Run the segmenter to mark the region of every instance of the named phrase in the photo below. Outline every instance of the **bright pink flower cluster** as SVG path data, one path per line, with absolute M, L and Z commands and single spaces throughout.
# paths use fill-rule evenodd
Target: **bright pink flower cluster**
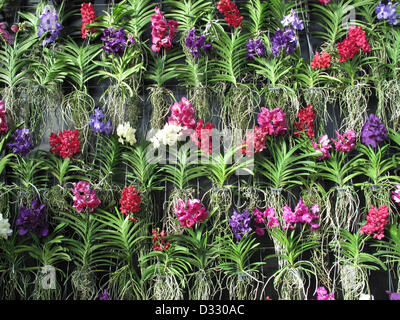
M 389 220 L 389 210 L 387 206 L 383 205 L 379 206 L 379 209 L 376 209 L 372 204 L 367 216 L 367 220 L 366 224 L 362 226 L 360 230 L 360 234 L 367 234 L 372 235 L 373 233 L 373 238 L 381 240 L 380 239 L 384 238 L 384 229 Z
M 134 217 L 133 216 L 132 214 L 137 212 L 141 210 L 140 206 L 141 200 L 141 196 L 136 192 L 135 188 L 132 185 L 128 187 L 124 187 L 121 195 L 120 204 L 121 205 L 120 209 L 121 213 L 129 217 L 128 219 L 133 221 L 137 221 L 138 219 Z
M 297 116 L 299 120 L 294 123 L 294 124 L 298 131 L 294 132 L 295 137 L 300 137 L 301 133 L 301 132 L 305 131 L 307 136 L 310 138 L 313 138 L 315 133 L 314 131 L 314 127 L 315 115 L 312 105 L 308 103 L 306 108 L 299 110 Z
M 400 205 L 400 185 L 396 185 L 396 187 L 395 191 L 392 191 L 392 198 L 396 203 Z
M 267 211 L 268 209 L 263 212 L 262 213 L 259 209 L 255 208 L 252 214 L 253 214 L 255 223 L 261 224 L 266 223 L 266 219 L 265 221 L 267 215 Z
M 361 26 L 356 26 L 348 29 L 349 31 L 346 37 L 342 42 L 337 44 L 338 52 L 340 57 L 339 62 L 343 63 L 353 58 L 355 54 L 356 54 L 361 50 L 366 53 L 372 51 L 367 38 L 364 31 L 363 31 Z
M 312 141 L 312 145 L 314 149 L 318 152 L 322 153 L 322 155 L 316 159 L 319 161 L 326 159 L 329 159 L 330 157 L 329 149 L 333 148 L 332 147 L 332 146 L 328 137 L 328 135 L 322 135 L 318 140 L 318 145 L 316 142 Z
M 158 229 L 154 229 L 152 230 L 153 238 L 153 242 L 152 247 L 154 251 L 163 251 L 167 250 L 170 246 L 170 242 L 166 242 L 166 234 L 164 230 L 161 230 L 160 234 Z
M 269 207 L 264 211 L 263 212 L 256 208 L 253 212 L 254 220 L 255 223 L 260 224 L 266 224 L 267 227 L 271 229 L 277 227 L 280 225 L 278 220 L 275 215 L 275 211 L 273 207 Z M 258 225 L 255 230 L 257 234 L 261 236 L 264 235 L 264 228 L 260 228 Z
M 171 48 L 174 37 L 178 27 L 178 23 L 176 21 L 172 20 L 167 21 L 158 7 L 155 7 L 156 14 L 150 18 L 151 22 L 152 30 L 152 42 L 153 44 L 151 48 L 153 52 L 159 52 L 163 46 L 167 50 Z
M 246 133 L 246 139 L 242 144 L 247 145 L 241 149 L 242 154 L 247 154 L 247 156 L 251 156 L 255 153 L 261 152 L 266 148 L 265 143 L 268 135 L 272 135 L 276 136 L 282 134 L 286 132 L 288 128 L 286 122 L 286 116 L 284 112 L 280 108 L 276 108 L 272 110 L 269 110 L 263 107 L 262 107 L 260 112 L 258 113 L 257 120 L 258 126 L 255 126 L 253 130 Z
M 294 211 L 287 205 L 283 209 L 283 218 L 286 224 L 285 228 L 295 229 L 293 224 L 298 223 L 306 223 L 310 225 L 312 230 L 319 227 L 319 225 L 313 221 L 319 218 L 316 214 L 320 212 L 320 209 L 317 203 L 312 207 L 310 212 L 309 208 L 305 205 L 301 197 Z
M 317 295 L 317 300 L 335 300 L 334 298 L 334 294 L 332 293 L 328 294 L 328 292 L 325 287 L 318 287 L 316 291 Z
M 89 208 L 89 212 L 93 212 L 101 203 L 99 199 L 96 194 L 96 190 L 90 188 L 90 183 L 87 181 L 80 181 L 74 184 L 74 188 L 72 189 L 73 195 L 73 206 L 76 208 L 77 212 L 83 212 L 87 208 Z
M 195 223 L 201 222 L 205 220 L 209 215 L 209 213 L 200 201 L 199 199 L 189 199 L 186 203 L 182 200 L 180 198 L 174 208 L 174 211 L 177 216 L 178 221 L 180 222 L 181 226 L 191 228 L 193 227 Z
M 329 4 L 331 0 L 319 0 L 320 3 L 325 4 Z
M 260 128 L 268 135 L 272 135 L 277 136 L 286 132 L 288 128 L 286 122 L 286 115 L 281 108 L 276 108 L 272 110 L 269 110 L 263 107 L 262 107 L 260 113 L 258 113 L 257 121 Z
M 313 61 L 311 61 L 311 65 L 312 69 L 322 69 L 330 67 L 331 57 L 329 53 L 324 51 L 320 54 L 317 51 L 314 57 Z
M 225 21 L 227 22 L 228 26 L 230 26 L 236 28 L 241 25 L 242 19 L 243 21 L 243 16 L 240 15 L 238 8 L 235 4 L 229 0 L 220 0 L 217 4 L 217 9 L 218 9 L 220 13 L 224 14 Z
M 210 123 L 205 124 L 204 126 L 204 121 L 200 119 L 197 123 L 193 133 L 191 134 L 191 138 L 193 142 L 197 145 L 198 148 L 202 149 L 205 153 L 210 154 L 212 153 L 212 138 L 211 136 L 214 125 Z
M 2 99 L 0 102 L 0 134 L 6 133 L 8 132 L 7 115 L 5 108 L 5 103 Z
M 183 129 L 194 129 L 196 125 L 196 122 L 194 118 L 195 110 L 191 103 L 186 97 L 182 97 L 181 101 L 173 103 L 170 107 L 171 115 L 168 119 L 168 123 L 179 126 L 183 126 Z
M 265 212 L 266 212 L 267 226 L 268 227 L 271 229 L 277 227 L 279 227 L 280 224 L 278 219 L 276 217 L 274 208 L 270 207 L 268 208 L 267 208 Z
M 73 131 L 69 129 L 63 131 L 58 134 L 52 133 L 49 138 L 49 142 L 51 147 L 49 152 L 57 154 L 63 158 L 71 158 L 80 151 L 80 147 L 79 134 L 77 129 Z
M 337 131 L 336 130 L 337 140 L 333 139 L 331 140 L 334 142 L 336 150 L 338 151 L 349 152 L 353 149 L 355 145 L 356 135 L 354 131 L 349 129 L 342 135 Z
M 86 28 L 87 25 L 93 23 L 94 21 L 97 17 L 95 10 L 92 3 L 88 2 L 90 3 L 82 3 L 80 11 L 81 11 L 82 20 L 81 29 L 81 35 L 82 39 L 88 38 L 87 37 L 87 35 L 88 31 L 92 32 L 96 31 L 92 28 Z
M 258 153 L 262 151 L 266 148 L 265 144 L 267 137 L 265 133 L 259 126 L 255 126 L 253 130 L 246 133 L 246 140 L 242 142 L 243 145 L 247 145 L 241 149 L 242 154 L 246 154 L 250 158 L 254 153 Z

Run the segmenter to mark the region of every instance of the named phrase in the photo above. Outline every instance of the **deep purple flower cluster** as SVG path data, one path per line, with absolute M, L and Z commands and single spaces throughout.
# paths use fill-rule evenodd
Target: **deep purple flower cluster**
M 246 209 L 243 213 L 239 213 L 234 210 L 233 214 L 229 220 L 229 224 L 237 240 L 238 239 L 239 240 L 248 235 L 251 231 L 252 230 L 250 226 L 251 216 L 248 210 Z
M 387 138 L 387 134 L 388 130 L 382 121 L 377 117 L 373 114 L 370 114 L 363 127 L 361 133 L 361 141 L 364 145 L 369 146 L 375 148 L 382 142 Z
M 195 28 L 192 28 L 189 32 L 185 40 L 185 43 L 189 50 L 193 55 L 194 57 L 198 58 L 199 56 L 199 50 L 201 49 L 206 50 L 212 47 L 211 44 L 207 44 L 205 43 L 206 39 L 205 35 L 196 36 L 195 32 Z
M 106 289 L 104 289 L 104 291 L 99 293 L 98 295 L 98 299 L 101 300 L 109 300 L 110 298 L 108 293 Z
M 389 300 L 400 300 L 400 292 L 392 292 L 387 290 L 386 292 L 389 296 Z
M 279 57 L 279 55 L 280 51 L 285 49 L 286 47 L 286 53 L 289 54 L 293 53 L 297 45 L 297 41 L 295 33 L 292 28 L 287 28 L 284 30 L 279 29 L 274 33 L 276 34 L 272 35 L 270 39 L 272 52 L 275 57 Z
M 29 129 L 24 128 L 22 129 L 17 129 L 13 135 L 14 141 L 13 143 L 9 143 L 8 146 L 13 149 L 13 153 L 23 156 L 27 155 L 33 148 L 34 147 L 32 137 L 29 131 Z
M 18 217 L 16 221 L 16 225 L 20 228 L 19 231 L 19 235 L 24 235 L 30 232 L 34 233 L 39 237 L 43 237 L 47 236 L 48 232 L 48 224 L 46 220 L 46 214 L 43 210 L 44 208 L 44 204 L 39 204 L 37 199 L 32 202 L 31 208 L 28 208 L 23 205 L 21 206 L 20 211 Z
M 289 15 L 285 16 L 281 22 L 284 27 L 291 27 L 296 30 L 303 30 L 304 28 L 304 21 L 299 19 L 295 10 L 293 9 L 291 9 L 291 13 Z
M 39 17 L 38 36 L 40 37 L 45 34 L 49 32 L 49 37 L 43 40 L 42 44 L 45 46 L 56 40 L 61 30 L 63 30 L 63 26 L 61 24 L 58 20 L 58 16 L 57 12 L 53 7 L 53 10 L 50 10 L 50 8 L 46 7 L 43 12 L 41 16 Z
M 262 56 L 265 54 L 265 48 L 264 46 L 261 38 L 257 39 L 255 39 L 249 38 L 247 43 L 246 46 L 247 53 L 248 51 L 247 57 L 251 59 L 254 59 L 255 56 L 261 57 Z
M 128 34 L 128 36 L 121 26 L 117 31 L 110 27 L 104 30 L 101 39 L 105 44 L 101 47 L 108 55 L 112 53 L 115 55 L 123 53 L 127 46 L 132 46 L 135 42 L 132 36 Z
M 113 128 L 110 121 L 101 121 L 104 117 L 104 115 L 101 109 L 97 108 L 94 110 L 94 114 L 91 115 L 89 121 L 89 125 L 93 128 L 93 132 L 96 133 L 106 133 L 107 135 L 111 133 L 113 129 Z
M 375 10 L 378 19 L 383 19 L 388 20 L 388 23 L 392 25 L 396 25 L 398 24 L 398 20 L 397 20 L 400 16 L 400 14 L 397 14 L 396 7 L 399 6 L 397 2 L 393 4 L 390 2 L 386 5 L 379 1 L 379 3 Z

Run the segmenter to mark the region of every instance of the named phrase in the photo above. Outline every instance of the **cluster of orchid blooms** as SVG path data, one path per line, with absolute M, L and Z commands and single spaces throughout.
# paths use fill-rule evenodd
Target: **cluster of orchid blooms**
M 81 11 L 82 22 L 81 27 L 81 35 L 82 39 L 86 39 L 88 35 L 89 33 L 89 35 L 94 32 L 96 30 L 92 27 L 88 27 L 88 25 L 94 22 L 97 17 L 93 4 L 89 2 L 90 3 L 82 3 L 80 11 Z
M 298 43 L 296 31 L 304 29 L 304 23 L 293 8 L 289 15 L 285 16 L 281 22 L 284 29 L 278 29 L 270 38 L 272 54 L 277 58 L 285 50 L 287 55 L 293 53 Z M 178 28 L 178 22 L 174 20 L 167 20 L 159 8 L 155 6 L 155 14 L 150 18 L 152 31 L 152 44 L 151 49 L 155 52 L 159 52 L 163 47 L 167 50 L 172 48 L 174 38 Z M 364 32 L 360 26 L 350 27 L 347 37 L 341 42 L 336 45 L 339 56 L 339 61 L 343 63 L 351 59 L 358 51 L 371 52 L 370 46 Z M 46 7 L 39 18 L 38 37 L 47 36 L 43 41 L 44 46 L 54 42 L 63 29 L 56 10 Z M 122 54 L 126 47 L 134 44 L 134 39 L 121 28 L 117 29 L 106 28 L 101 39 L 104 43 L 103 48 L 107 54 Z M 220 0 L 217 4 L 218 11 L 222 14 L 229 27 L 236 28 L 241 27 L 243 17 L 235 3 L 230 0 Z M 82 4 L 81 9 L 82 22 L 81 27 L 81 35 L 84 39 L 97 30 L 89 25 L 96 21 L 97 15 L 91 2 Z M 206 39 L 205 35 L 196 36 L 196 31 L 193 27 L 188 33 L 185 43 L 194 57 L 198 57 L 200 49 L 206 50 L 213 46 L 205 43 Z M 375 10 L 377 18 L 387 20 L 390 25 L 397 25 L 399 16 L 396 11 L 397 3 L 390 2 L 386 5 L 380 1 Z M 247 57 L 252 58 L 265 55 L 265 48 L 261 39 L 255 39 L 249 38 L 246 47 L 248 52 Z M 311 64 L 312 68 L 322 69 L 330 67 L 331 54 L 325 51 L 321 53 L 316 52 Z M 0 27 L 0 33 L 7 42 L 13 41 L 13 37 L 6 29 L 4 22 Z M 318 0 L 325 5 L 329 5 L 330 0 Z M 11 30 L 18 30 L 18 26 L 13 25 Z
M 167 122 L 162 129 L 157 131 L 154 136 L 150 139 L 155 149 L 156 149 L 163 145 L 166 146 L 174 146 L 184 135 L 190 135 L 191 139 L 196 145 L 200 149 L 209 154 L 212 152 L 211 133 L 214 125 L 210 123 L 204 124 L 204 121 L 201 119 L 196 122 L 195 117 L 195 110 L 191 102 L 186 97 L 182 97 L 180 101 L 176 102 L 170 106 L 170 115 Z
M 198 147 L 203 149 L 207 153 L 211 153 L 211 131 L 213 126 L 209 124 L 203 126 L 202 119 L 196 123 L 194 116 L 194 109 L 191 103 L 184 97 L 179 101 L 170 106 L 171 114 L 161 136 L 155 135 L 151 140 L 156 147 L 161 143 L 171 145 L 176 143 L 179 136 L 184 130 L 193 130 L 191 137 Z M 254 145 L 255 152 L 261 152 L 265 147 L 265 140 L 267 136 L 277 136 L 286 133 L 288 129 L 284 112 L 279 108 L 271 110 L 262 107 L 257 119 L 258 124 L 252 134 L 247 136 L 245 143 Z M 54 153 L 63 158 L 71 158 L 80 151 L 79 131 L 67 129 L 56 134 L 52 133 L 49 138 L 50 147 L 50 153 Z M 180 198 L 175 208 L 177 219 L 182 226 L 190 228 L 195 224 L 203 221 L 208 217 L 209 213 L 198 199 L 190 199 L 184 203 Z M 318 227 L 314 220 L 318 219 L 317 214 L 320 210 L 318 204 L 309 209 L 301 199 L 293 211 L 289 206 L 285 206 L 282 213 L 285 224 L 284 229 L 293 228 L 296 223 L 309 223 L 312 230 Z M 80 181 L 73 187 L 73 205 L 79 213 L 88 208 L 89 212 L 93 212 L 100 204 L 95 190 L 90 188 L 90 183 L 86 181 Z M 376 148 L 387 136 L 387 130 L 383 123 L 375 115 L 370 115 L 362 128 L 361 141 L 365 144 Z M 383 227 L 387 222 L 388 208 L 383 206 L 378 209 L 372 207 L 367 218 L 367 223 L 361 229 L 362 233 L 373 234 L 380 240 L 383 236 Z M 141 197 L 133 185 L 123 189 L 120 202 L 120 211 L 134 221 L 139 220 L 133 215 L 140 211 Z M 310 139 L 314 138 L 314 129 L 313 124 L 315 115 L 310 104 L 304 109 L 299 111 L 298 116 L 299 120 L 295 124 L 297 136 L 303 133 Z M 23 157 L 34 147 L 28 129 L 17 129 L 13 136 L 15 141 L 7 145 Z M 234 212 L 229 222 L 237 239 L 240 239 L 250 231 L 250 214 L 247 210 L 243 213 Z M 337 151 L 349 152 L 354 148 L 356 138 L 355 131 L 347 130 L 343 135 L 336 131 L 337 138 L 332 140 Z M 268 228 L 278 227 L 279 223 L 273 208 L 267 208 L 263 213 L 257 209 L 253 212 L 254 220 L 257 224 L 264 223 Z M 321 154 L 316 160 L 329 159 L 332 146 L 327 135 L 323 135 L 317 143 L 311 140 L 312 146 Z M 135 131 L 127 123 L 117 128 L 119 140 L 122 144 L 126 141 L 133 145 L 136 141 L 134 135 Z M 104 116 L 100 109 L 96 111 L 90 120 L 95 132 L 100 133 L 104 131 L 102 126 L 109 127 L 109 123 L 94 125 L 95 121 L 100 121 Z M 8 131 L 6 116 L 3 110 L 0 123 L 3 133 Z M 393 193 L 393 199 L 400 204 L 400 185 Z M 257 226 L 255 230 L 258 235 L 264 234 L 263 228 Z M 169 133 L 169 127 L 176 128 L 172 137 Z M 0 105 L 0 111 L 5 109 L 3 101 Z M 204 129 L 207 133 L 208 138 L 204 139 Z M 24 215 L 27 215 L 24 208 Z
M 299 18 L 296 12 L 293 8 L 289 14 L 280 21 L 284 29 L 278 29 L 270 38 L 272 54 L 277 58 L 284 51 L 288 54 L 293 53 L 298 44 L 296 32 L 304 29 L 304 21 Z M 174 20 L 167 20 L 159 8 L 155 6 L 155 14 L 150 18 L 152 31 L 152 44 L 151 49 L 155 52 L 159 52 L 164 47 L 167 51 L 172 48 L 174 38 L 178 28 L 178 22 Z M 337 44 L 337 48 L 341 63 L 350 59 L 360 50 L 367 52 L 371 51 L 368 41 L 362 28 L 357 26 L 350 28 L 347 36 L 342 42 Z M 127 46 L 133 45 L 135 40 L 121 28 L 117 29 L 108 28 L 103 31 L 101 39 L 104 43 L 102 47 L 107 54 L 122 54 Z M 54 9 L 45 8 L 40 18 L 38 32 L 38 36 L 49 35 L 43 42 L 43 46 L 55 41 L 63 28 Z M 236 28 L 241 27 L 243 17 L 235 3 L 230 0 L 220 0 L 217 4 L 218 11 L 222 14 L 229 27 Z M 81 7 L 82 22 L 81 33 L 83 40 L 96 31 L 90 24 L 94 22 L 97 17 L 94 7 L 91 3 L 83 3 Z M 213 46 L 206 42 L 206 35 L 196 36 L 196 29 L 192 28 L 187 35 L 185 44 L 194 57 L 199 57 L 200 50 L 207 50 Z M 376 9 L 377 18 L 388 20 L 390 24 L 396 24 L 399 16 L 396 12 L 397 3 L 385 5 L 380 2 Z M 261 38 L 257 39 L 249 38 L 246 46 L 248 58 L 264 56 L 266 51 Z M 320 53 L 316 52 L 311 64 L 312 68 L 322 69 L 330 67 L 331 54 L 325 51 Z M 327 6 L 331 0 L 319 0 Z M 9 33 L 5 29 L 6 38 L 10 39 Z
M 301 198 L 300 199 L 294 210 L 288 205 L 283 206 L 282 217 L 283 221 L 282 226 L 273 207 L 269 207 L 262 211 L 256 208 L 254 210 L 251 215 L 247 209 L 242 213 L 240 213 L 235 210 L 229 220 L 229 224 L 237 240 L 239 240 L 248 235 L 254 230 L 257 235 L 262 236 L 264 235 L 266 230 L 272 230 L 270 229 L 281 227 L 283 230 L 294 229 L 296 224 L 303 225 L 308 224 L 311 230 L 318 228 L 319 224 L 315 222 L 320 218 L 316 214 L 320 212 L 319 204 L 314 205 L 310 208 L 306 206 Z M 251 225 L 251 217 L 256 225 L 253 228 Z
M 192 130 L 191 138 L 194 143 L 206 153 L 211 153 L 211 131 L 214 126 L 210 123 L 205 124 L 201 119 L 196 122 L 194 118 L 194 109 L 190 101 L 184 97 L 170 107 L 171 114 L 163 129 L 157 132 L 150 140 L 156 148 L 162 145 L 174 145 L 186 131 Z M 252 150 L 257 153 L 265 149 L 265 142 L 268 136 L 276 136 L 284 134 L 288 129 L 284 112 L 279 108 L 269 110 L 263 107 L 257 117 L 257 124 L 252 132 L 247 133 L 242 152 L 247 153 Z M 291 13 L 283 18 L 281 22 L 286 29 L 277 31 L 271 38 L 272 52 L 277 57 L 284 47 L 289 54 L 295 46 L 295 30 L 304 30 L 304 22 L 298 18 L 296 11 L 292 9 Z M 154 14 L 151 18 L 153 51 L 158 52 L 163 47 L 167 49 L 171 48 L 178 25 L 176 21 L 172 20 L 167 21 L 157 6 Z M 49 152 L 57 154 L 63 158 L 71 158 L 80 151 L 79 131 L 67 129 L 58 134 L 52 133 L 49 138 L 51 148 Z M 353 57 L 359 51 L 367 52 L 371 50 L 364 32 L 361 27 L 356 26 L 349 29 L 348 34 L 344 40 L 337 45 L 341 63 Z M 383 123 L 372 113 L 364 124 L 361 134 L 361 140 L 365 145 L 369 145 L 375 148 L 387 137 L 387 130 Z M 122 28 L 115 30 L 108 28 L 103 32 L 104 49 L 107 54 L 120 54 L 127 45 L 132 45 L 134 41 L 131 35 L 127 35 Z M 39 37 L 45 33 L 50 36 L 43 41 L 44 46 L 55 40 L 62 28 L 58 18 L 57 12 L 46 7 L 39 19 Z M 298 137 L 304 133 L 310 140 L 314 138 L 314 125 L 315 115 L 312 105 L 308 104 L 306 108 L 299 110 L 298 119 L 293 125 L 298 129 L 293 133 Z M 23 156 L 33 149 L 32 137 L 27 128 L 15 130 L 14 143 L 8 143 L 14 152 Z M 237 6 L 229 0 L 222 0 L 218 2 L 217 9 L 223 14 L 229 26 L 236 28 L 240 26 L 243 18 L 239 13 Z M 205 35 L 196 36 L 196 31 L 193 27 L 189 32 L 185 42 L 190 51 L 195 57 L 199 57 L 199 50 L 211 48 L 210 44 L 205 43 L 206 39 Z M 92 3 L 85 3 L 81 5 L 82 23 L 82 38 L 86 38 L 94 29 L 87 26 L 95 21 L 97 16 Z M 337 151 L 350 152 L 355 145 L 356 136 L 353 130 L 347 130 L 343 135 L 336 131 L 337 139 L 332 139 Z M 105 121 L 103 112 L 97 108 L 89 121 L 94 133 L 103 133 L 110 134 L 113 130 L 110 121 Z M 135 134 L 136 130 L 127 123 L 118 125 L 117 132 L 120 143 L 134 145 L 136 141 Z M 376 9 L 378 19 L 388 19 L 390 24 L 396 24 L 398 16 L 395 12 L 396 5 L 389 4 L 385 5 L 380 2 Z M 317 142 L 312 140 L 312 147 L 322 155 L 316 160 L 330 159 L 329 151 L 332 147 L 331 142 L 327 135 L 322 135 Z M 247 44 L 248 58 L 265 55 L 265 50 L 261 39 L 249 39 Z M 331 58 L 328 52 L 317 53 L 311 63 L 312 68 L 326 68 L 330 66 Z M 0 105 L 0 132 L 4 133 L 8 131 L 4 101 Z M 130 188 L 124 194 L 136 194 Z M 129 209 L 123 210 L 126 214 L 136 212 Z M 135 195 L 135 204 L 141 196 Z M 326 5 L 331 1 L 319 1 Z
M 151 47 L 154 52 L 159 52 L 163 48 L 169 50 L 172 46 L 172 42 L 178 27 L 178 23 L 176 21 L 172 20 L 167 21 L 160 9 L 156 6 L 155 11 L 157 13 L 150 18 L 152 30 L 152 47 Z

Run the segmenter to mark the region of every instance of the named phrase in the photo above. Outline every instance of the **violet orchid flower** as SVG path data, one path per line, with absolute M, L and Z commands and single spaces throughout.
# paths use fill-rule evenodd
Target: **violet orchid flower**
M 58 19 L 58 15 L 56 9 L 50 10 L 50 8 L 46 7 L 39 19 L 38 34 L 39 38 L 49 32 L 49 37 L 44 39 L 42 43 L 44 47 L 45 46 L 55 41 L 62 29 L 64 28 Z

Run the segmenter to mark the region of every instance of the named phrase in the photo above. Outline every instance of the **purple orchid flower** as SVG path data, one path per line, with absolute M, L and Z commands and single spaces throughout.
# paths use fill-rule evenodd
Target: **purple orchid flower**
M 23 205 L 20 208 L 19 214 L 15 224 L 19 227 L 19 235 L 23 236 L 31 232 L 35 234 L 39 237 L 43 237 L 47 236 L 49 230 L 47 221 L 46 220 L 46 214 L 43 210 L 45 206 L 44 204 L 39 204 L 38 199 L 37 199 L 32 202 L 31 209 Z
M 275 57 L 279 57 L 280 51 L 281 51 L 286 48 L 286 53 L 289 54 L 293 53 L 297 45 L 297 41 L 296 36 L 294 32 L 291 28 L 287 28 L 284 30 L 278 29 L 275 33 L 270 39 L 272 48 L 272 52 Z
M 265 48 L 264 46 L 261 38 L 257 39 L 255 39 L 249 38 L 247 43 L 246 46 L 247 53 L 248 51 L 247 57 L 251 59 L 254 59 L 255 56 L 261 57 L 262 56 L 265 54 Z
M 285 16 L 281 22 L 284 27 L 291 27 L 296 30 L 303 30 L 304 28 L 304 21 L 299 19 L 295 10 L 293 9 L 291 9 L 291 13 L 289 15 Z
M 235 209 L 233 214 L 229 220 L 229 224 L 235 236 L 235 238 L 239 240 L 248 235 L 252 230 L 250 226 L 251 217 L 250 213 L 247 209 L 242 213 L 238 213 Z
M 185 44 L 189 49 L 190 53 L 192 53 L 194 57 L 198 58 L 200 49 L 205 50 L 206 50 L 212 47 L 211 44 L 207 44 L 205 43 L 206 39 L 205 35 L 196 36 L 195 29 L 196 28 L 192 28 L 189 32 L 185 40 Z
M 13 143 L 9 143 L 8 146 L 13 149 L 13 153 L 23 156 L 27 155 L 33 148 L 34 147 L 32 137 L 29 131 L 29 129 L 18 129 L 16 130 L 14 136 L 13 134 L 14 141 Z
M 370 114 L 363 127 L 361 131 L 361 141 L 364 145 L 369 146 L 375 148 L 382 142 L 387 138 L 387 134 L 388 130 L 382 121 L 377 117 L 373 114 Z
M 46 7 L 43 12 L 41 16 L 39 17 L 38 36 L 41 37 L 45 34 L 49 32 L 49 37 L 43 40 L 42 44 L 45 46 L 55 41 L 63 27 L 59 21 L 58 20 L 58 15 L 56 9 L 50 10 L 50 8 Z
M 388 2 L 387 6 L 380 1 L 379 1 L 378 5 L 375 10 L 376 15 L 377 13 L 377 18 L 380 19 L 388 20 L 388 23 L 392 25 L 396 25 L 398 24 L 398 20 L 397 20 L 400 16 L 400 14 L 397 14 L 396 7 L 397 9 L 398 4 L 397 2 L 393 4 L 392 2 Z

